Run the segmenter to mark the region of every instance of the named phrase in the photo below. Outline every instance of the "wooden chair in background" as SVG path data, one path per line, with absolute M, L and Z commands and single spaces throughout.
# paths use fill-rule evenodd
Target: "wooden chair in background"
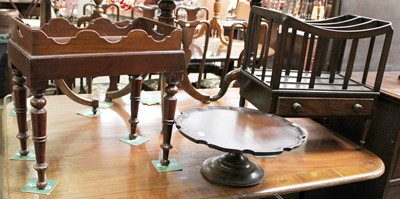
M 84 26 L 91 21 L 98 18 L 103 17 L 107 17 L 107 11 L 112 9 L 116 11 L 116 21 L 118 22 L 120 19 L 120 8 L 117 4 L 113 3 L 107 4 L 102 4 L 102 1 L 95 1 L 95 4 L 90 3 L 83 6 L 83 14 L 85 15 L 78 19 L 77 24 L 78 27 Z M 80 82 L 80 93 L 92 93 L 92 85 L 93 77 L 87 77 L 86 80 L 87 87 L 87 91 L 85 91 L 83 84 L 83 80 L 81 77 Z M 110 76 L 110 83 L 108 88 L 107 91 L 113 91 L 118 90 L 118 85 L 119 77 L 117 76 Z M 94 9 L 91 15 L 86 15 L 87 13 L 88 7 L 90 7 L 94 8 Z
M 204 41 L 207 40 L 207 42 L 200 42 L 205 45 L 200 45 L 204 48 L 198 50 L 202 53 L 202 58 L 197 62 L 191 62 L 190 59 L 187 65 L 187 73 L 197 73 L 200 69 L 204 78 L 199 77 L 199 81 L 197 83 L 196 88 L 204 87 L 202 86 L 205 85 L 201 83 L 200 80 L 205 80 L 207 73 L 220 74 L 219 66 L 212 62 L 203 63 L 207 57 L 205 57 L 208 51 L 204 51 L 205 47 L 209 48 L 208 47 L 210 31 L 210 26 L 209 22 L 205 23 L 203 21 L 202 25 L 197 26 L 191 32 L 192 37 L 190 41 L 191 44 L 193 39 Z M 178 6 L 175 10 L 175 15 L 177 18 L 182 20 L 179 24 L 183 29 L 184 21 L 189 22 L 199 21 L 203 20 L 208 21 L 209 17 L 209 10 L 205 7 L 198 7 Z M 205 33 L 207 33 L 205 37 L 204 37 L 203 33 L 198 32 L 204 27 Z M 185 24 L 189 26 L 189 23 Z M 193 27 L 190 27 L 191 30 Z
M 196 88 L 200 88 L 202 80 L 203 73 L 205 69 L 206 56 L 210 34 L 209 33 L 210 25 L 206 20 L 200 21 L 186 21 L 180 20 L 175 23 L 182 29 L 183 36 L 182 34 L 182 39 L 183 49 L 185 53 L 185 72 L 183 76 L 183 80 L 180 83 L 181 88 L 194 98 L 200 101 L 205 102 L 209 102 L 209 96 L 205 94 L 199 92 Z M 205 26 L 207 31 L 205 37 L 203 37 L 204 41 L 204 45 L 202 51 L 203 53 L 201 61 L 197 71 L 189 71 L 192 72 L 198 72 L 198 77 L 196 82 L 194 87 L 192 84 L 192 82 L 189 77 L 188 65 L 189 65 L 192 55 L 190 48 L 190 46 L 193 40 L 193 37 L 196 33 L 196 28 L 200 26 Z
M 104 3 L 100 5 L 102 10 L 103 10 L 103 16 L 106 15 L 107 15 L 108 11 L 112 10 L 111 11 L 113 14 L 115 9 L 115 15 L 116 19 L 114 20 L 119 21 L 120 21 L 120 8 L 117 4 L 113 3 L 109 3 L 105 4 Z M 83 5 L 83 15 L 86 16 L 87 12 L 89 9 L 89 7 L 93 8 L 95 11 L 96 7 L 96 4 L 90 3 Z
M 153 3 L 156 1 L 150 1 L 148 2 L 144 2 L 147 4 L 143 5 L 136 5 L 132 7 L 131 12 L 131 18 L 132 20 L 138 18 L 138 17 L 142 17 L 155 20 L 157 19 L 157 13 L 159 10 L 158 6 Z M 161 86 L 161 82 L 159 78 L 159 74 L 143 74 L 143 78 L 145 79 L 143 82 L 143 90 L 150 91 L 160 90 Z M 156 78 L 153 77 L 156 76 Z
M 40 16 L 40 12 L 38 8 L 39 8 L 40 2 L 40 0 L 32 0 L 30 4 L 25 8 L 21 8 L 16 5 L 15 3 L 18 3 L 18 1 L 14 2 L 13 0 L 9 0 L 9 2 L 13 8 L 19 12 L 19 17 L 21 18 L 25 18 L 38 17 Z

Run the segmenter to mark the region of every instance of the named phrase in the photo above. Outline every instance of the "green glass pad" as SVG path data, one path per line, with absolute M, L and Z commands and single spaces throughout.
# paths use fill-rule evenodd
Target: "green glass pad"
M 31 178 L 28 183 L 23 186 L 20 191 L 23 192 L 27 192 L 32 193 L 49 195 L 54 188 L 55 188 L 59 181 L 57 180 L 52 180 L 46 179 L 46 182 L 49 184 L 43 189 L 39 189 L 36 187 L 36 183 L 38 179 L 36 178 Z
M 89 109 L 85 109 L 81 111 L 77 112 L 77 114 L 88 117 L 93 117 L 97 116 L 101 114 L 101 111 L 99 110 L 98 109 L 96 114 L 93 114 L 92 108 L 87 108 Z
M 159 172 L 163 172 L 178 171 L 182 170 L 182 168 L 180 164 L 174 159 L 168 159 L 170 160 L 170 164 L 167 166 L 162 166 L 160 162 L 160 160 L 152 160 L 152 163 L 157 170 Z
M 276 155 L 267 155 L 263 156 L 253 156 L 256 158 L 275 158 L 278 156 Z
M 136 139 L 132 140 L 131 140 L 127 137 L 121 138 L 120 141 L 127 143 L 134 146 L 137 146 L 146 142 L 150 140 L 149 139 L 145 137 L 139 136 Z
M 16 112 L 14 107 L 9 113 L 9 116 L 16 116 Z M 31 107 L 28 107 L 27 110 L 28 115 L 29 114 L 31 110 Z
M 100 108 L 106 109 L 110 107 L 115 103 L 112 102 L 100 101 L 99 104 L 99 108 Z
M 27 156 L 21 156 L 19 152 L 20 149 L 17 149 L 15 153 L 12 155 L 10 159 L 13 160 L 31 161 L 35 161 L 36 159 L 35 151 L 33 149 L 29 149 L 28 148 L 29 152 Z
M 161 104 L 161 96 L 151 96 L 149 97 L 141 97 L 141 100 L 140 100 L 142 104 L 147 105 L 156 105 Z

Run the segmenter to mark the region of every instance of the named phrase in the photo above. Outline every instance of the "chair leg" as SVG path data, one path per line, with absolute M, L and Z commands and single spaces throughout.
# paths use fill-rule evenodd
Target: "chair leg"
M 88 85 L 87 92 L 89 94 L 93 93 L 92 92 L 92 84 L 93 78 L 91 77 L 87 77 L 86 79 L 87 87 Z
M 83 94 L 86 93 L 86 92 L 84 88 L 83 82 L 83 78 L 80 78 L 80 89 L 79 94 Z
M 359 141 L 359 145 L 357 147 L 358 150 L 362 150 L 365 146 L 366 141 L 368 134 L 371 122 L 371 118 L 367 118 L 364 125 L 364 130 L 361 140 Z
M 119 76 L 109 76 L 110 82 L 109 89 L 108 87 L 107 91 L 114 91 L 118 90 L 118 84 Z

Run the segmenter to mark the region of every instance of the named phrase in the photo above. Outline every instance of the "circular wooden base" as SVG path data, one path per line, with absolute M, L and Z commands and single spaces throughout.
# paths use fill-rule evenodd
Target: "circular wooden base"
M 225 185 L 237 187 L 248 187 L 257 185 L 263 182 L 265 175 L 263 169 L 257 165 L 252 162 L 246 157 L 241 153 L 227 153 L 220 156 L 210 158 L 203 162 L 201 170 L 202 175 L 208 180 L 215 183 Z

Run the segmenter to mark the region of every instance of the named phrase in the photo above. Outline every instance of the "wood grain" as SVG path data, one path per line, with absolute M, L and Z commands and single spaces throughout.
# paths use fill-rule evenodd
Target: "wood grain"
M 366 150 L 355 150 L 356 145 L 337 135 L 324 127 L 309 119 L 289 118 L 308 133 L 308 139 L 303 145 L 296 149 L 273 158 L 256 158 L 249 156 L 252 161 L 262 166 L 266 174 L 266 179 L 261 185 L 250 188 L 232 188 L 212 184 L 204 179 L 199 172 L 203 161 L 211 157 L 222 153 L 203 145 L 196 144 L 186 139 L 174 128 L 171 144 L 175 147 L 170 151 L 170 158 L 176 159 L 183 167 L 182 171 L 158 173 L 150 161 L 158 159 L 162 152 L 159 146 L 162 141 L 161 128 L 161 110 L 159 105 L 151 106 L 140 105 L 137 133 L 151 140 L 137 147 L 131 146 L 118 140 L 127 135 L 130 127 L 128 120 L 130 116 L 129 96 L 113 101 L 116 103 L 111 108 L 103 110 L 100 116 L 93 118 L 86 118 L 75 113 L 87 107 L 74 103 L 64 96 L 49 96 L 46 108 L 48 112 L 48 128 L 47 161 L 49 165 L 46 178 L 59 180 L 60 182 L 50 196 L 40 196 L 40 198 L 192 198 L 257 198 L 348 183 L 376 178 L 384 172 L 384 165 L 378 157 Z M 38 195 L 18 192 L 20 188 L 32 177 L 36 177 L 36 173 L 32 167 L 35 162 L 13 161 L 7 160 L 19 145 L 15 135 L 17 131 L 16 117 L 7 115 L 13 106 L 9 104 L 3 113 L 3 123 L 5 127 L 3 132 L 4 150 L 1 151 L 5 157 L 3 171 L 4 179 L 3 198 L 38 198 Z M 176 95 L 178 101 L 177 114 L 186 109 L 208 105 L 194 100 L 182 91 Z M 237 89 L 231 89 L 221 100 L 208 104 L 213 106 L 222 105 L 237 106 L 239 98 Z M 160 96 L 159 92 L 144 92 L 141 97 Z M 218 91 L 212 90 L 203 90 L 211 94 Z M 27 148 L 33 148 L 31 140 Z

